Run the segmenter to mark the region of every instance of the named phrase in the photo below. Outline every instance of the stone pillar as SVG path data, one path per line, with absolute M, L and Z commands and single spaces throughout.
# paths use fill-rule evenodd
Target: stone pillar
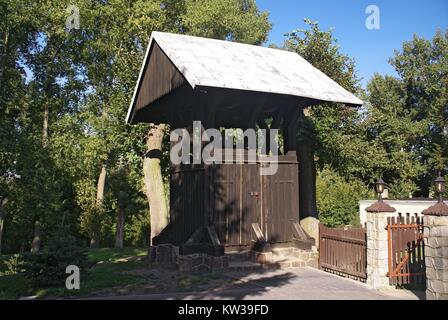
M 319 220 L 315 217 L 311 217 L 311 216 L 300 220 L 300 224 L 305 232 L 312 238 L 315 239 L 315 246 L 318 247 L 319 241 Z
M 176 266 L 177 260 L 179 256 L 179 247 L 171 244 L 160 244 L 162 245 L 151 246 L 148 254 L 150 262 L 155 264 L 162 265 L 168 267 L 172 267 Z
M 448 205 L 442 202 L 440 202 L 423 211 L 424 217 L 424 230 L 425 252 L 426 278 L 426 300 L 448 300 Z
M 388 246 L 387 231 L 385 228 L 387 225 L 387 218 L 394 215 L 395 209 L 382 201 L 378 201 L 366 209 L 367 215 L 366 215 L 367 249 L 367 285 L 372 288 L 378 288 L 390 285 L 387 275 L 388 269 Z

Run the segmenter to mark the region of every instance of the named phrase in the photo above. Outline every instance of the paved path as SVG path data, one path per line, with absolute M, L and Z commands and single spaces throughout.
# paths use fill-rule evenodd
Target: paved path
M 290 269 L 247 274 L 239 273 L 230 273 L 225 276 L 229 278 L 229 286 L 211 291 L 203 292 L 192 292 L 134 295 L 95 298 L 98 299 L 121 299 L 144 300 L 185 299 L 187 300 L 195 299 L 205 299 L 209 300 L 214 299 L 252 299 L 261 300 L 266 299 L 283 300 L 320 299 L 371 300 L 418 299 L 417 295 L 409 291 L 401 290 L 389 289 L 381 291 L 369 289 L 365 284 L 352 280 L 344 278 L 311 268 L 302 268 L 298 269 Z

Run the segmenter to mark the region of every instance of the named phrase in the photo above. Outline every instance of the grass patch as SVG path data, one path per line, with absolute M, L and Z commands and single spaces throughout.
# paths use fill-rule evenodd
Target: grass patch
M 139 280 L 139 276 L 126 272 L 139 267 L 144 263 L 140 259 L 147 255 L 147 248 L 127 248 L 121 249 L 101 248 L 88 251 L 88 257 L 94 266 L 87 272 L 81 270 L 81 286 L 80 290 L 67 290 L 64 283 L 59 287 L 50 287 L 46 288 L 36 287 L 27 279 L 22 274 L 6 275 L 0 273 L 0 299 L 16 299 L 25 296 L 33 295 L 39 298 L 51 298 L 62 297 L 66 298 L 93 295 L 99 291 L 116 287 L 123 287 L 135 285 Z M 4 262 L 11 257 L 5 255 L 0 257 L 0 268 L 6 268 Z
M 111 262 L 116 262 L 121 259 L 124 259 L 136 257 L 143 257 L 147 255 L 148 248 L 125 248 L 121 249 L 105 248 L 101 248 L 99 249 L 93 249 L 89 250 L 88 255 L 89 260 L 96 263 Z
M 122 263 L 118 264 L 107 264 L 93 267 L 87 276 L 81 273 L 81 286 L 80 290 L 68 290 L 64 287 L 56 288 L 41 288 L 34 294 L 40 298 L 48 298 L 57 297 L 72 298 L 84 296 L 95 295 L 105 289 L 110 289 L 115 287 L 128 286 L 136 283 L 137 281 L 136 277 L 131 275 L 122 273 L 122 272 L 133 268 L 136 263 Z
M 147 255 L 147 248 L 130 248 L 118 249 L 102 248 L 89 250 L 88 258 L 92 265 L 88 272 L 81 270 L 81 281 L 80 290 L 67 290 L 64 283 L 57 287 L 36 287 L 21 274 L 5 275 L 0 275 L 0 299 L 17 299 L 24 296 L 35 296 L 40 299 L 63 298 L 70 298 L 140 294 L 148 294 L 166 292 L 179 292 L 207 290 L 229 284 L 229 280 L 218 273 L 203 272 L 199 273 L 183 273 L 171 268 L 153 266 L 142 259 Z M 10 258 L 2 256 L 2 261 Z

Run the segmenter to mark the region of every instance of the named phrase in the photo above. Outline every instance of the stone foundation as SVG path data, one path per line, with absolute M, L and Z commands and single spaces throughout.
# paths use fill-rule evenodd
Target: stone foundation
M 441 216 L 425 215 L 424 220 L 425 257 L 425 259 L 427 284 L 426 293 L 426 298 L 429 300 L 448 300 L 448 216 Z
M 183 272 L 217 271 L 221 271 L 228 267 L 228 257 L 224 256 L 215 257 L 204 253 L 200 253 L 184 255 L 179 255 L 179 247 L 169 244 L 163 244 L 156 246 L 152 246 L 149 251 L 149 261 L 154 264 L 162 266 L 166 268 L 173 268 Z
M 285 248 L 273 249 L 272 252 L 264 252 L 248 251 L 240 253 L 232 253 L 217 257 L 203 253 L 199 253 L 184 255 L 179 255 L 179 247 L 168 244 L 153 246 L 150 248 L 148 257 L 151 263 L 167 268 L 172 268 L 184 272 L 220 272 L 229 270 L 243 271 L 261 269 L 303 267 L 309 266 L 317 268 L 318 260 L 318 252 L 316 246 L 311 250 L 303 250 L 295 248 Z
M 307 267 L 318 268 L 318 260 L 319 254 L 316 246 L 313 246 L 311 250 L 303 250 L 292 247 L 288 248 L 283 248 L 273 249 L 273 263 L 277 264 L 281 268 Z
M 250 251 L 250 259 L 253 263 L 254 262 L 262 264 L 268 264 L 273 262 L 273 253 L 271 252 L 262 252 Z
M 216 257 L 201 253 L 185 255 L 180 255 L 177 260 L 177 266 L 180 272 L 194 272 L 211 271 L 213 272 L 218 271 L 222 271 L 228 267 L 229 265 L 228 257 L 224 256 Z
M 175 267 L 177 263 L 177 260 L 179 256 L 179 247 L 168 244 L 164 244 L 156 246 L 151 246 L 149 250 L 149 258 L 150 262 L 167 267 Z

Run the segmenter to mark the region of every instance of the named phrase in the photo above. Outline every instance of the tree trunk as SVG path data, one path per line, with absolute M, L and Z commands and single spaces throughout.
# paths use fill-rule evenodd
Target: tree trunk
M 38 252 L 40 250 L 41 238 L 40 222 L 37 218 L 34 223 L 34 232 L 33 239 L 31 245 L 31 252 L 34 253 Z M 45 104 L 44 115 L 43 113 L 42 134 L 42 145 L 45 149 L 46 148 L 48 143 L 48 138 L 49 116 L 49 109 L 48 104 Z
M 105 186 L 107 174 L 107 166 L 105 162 L 103 162 L 101 167 L 101 171 L 98 179 L 97 188 L 97 198 L 96 196 L 97 204 L 102 206 L 104 199 Z
M 318 218 L 316 199 L 316 170 L 314 160 L 314 151 L 312 145 L 308 142 L 300 141 L 298 144 L 298 150 L 297 154 L 299 163 L 299 180 L 300 214 L 301 218 L 312 217 Z
M 107 166 L 105 162 L 103 162 L 101 166 L 101 171 L 98 179 L 97 186 L 97 190 L 96 203 L 99 209 L 97 213 L 95 214 L 99 214 L 101 213 L 101 209 L 103 205 L 104 199 L 105 187 L 107 175 Z M 93 248 L 97 248 L 99 245 L 99 226 L 94 226 L 98 229 L 94 231 L 90 241 L 90 247 Z
M 124 229 L 125 219 L 126 217 L 124 208 L 120 207 L 119 209 L 117 223 L 116 231 L 115 244 L 115 248 L 121 249 L 123 248 L 124 236 Z
M 41 238 L 40 239 L 41 234 L 40 225 L 40 221 L 37 219 L 36 218 L 34 225 L 34 233 L 33 240 L 31 246 L 31 253 L 36 253 L 40 250 Z
M 0 211 L 0 256 L 2 253 L 2 241 L 4 226 L 4 219 Z
M 162 152 L 162 142 L 164 134 L 165 126 L 164 124 L 154 126 L 149 130 L 147 140 L 147 153 L 143 163 L 144 179 L 146 190 L 146 194 L 148 199 L 150 211 L 150 223 L 151 227 L 150 236 L 150 244 L 151 246 L 153 237 L 157 236 L 168 223 L 168 210 L 166 202 L 163 180 L 161 169 L 160 160 Z
M 2 241 L 4 229 L 4 222 L 6 218 L 6 213 L 5 206 L 8 201 L 8 199 L 3 197 L 0 197 L 0 256 L 2 253 Z
M 47 104 L 45 106 L 43 118 L 42 137 L 42 143 L 45 148 L 47 146 L 48 136 L 49 117 L 49 108 Z
M 99 246 L 99 237 L 97 232 L 96 232 L 91 236 L 90 243 L 90 248 L 98 248 Z
M 5 219 L 2 219 L 4 218 L 0 216 L 0 256 L 2 253 L 2 247 L 3 231 L 3 226 Z
M 8 45 L 9 33 L 8 29 L 7 29 L 4 35 L 3 44 L 3 52 L 0 52 L 0 87 L 2 87 L 2 84 L 4 75 L 4 71 L 6 67 L 7 62 L 5 61 L 7 56 L 8 56 Z
M 311 123 L 305 118 L 309 115 L 309 111 L 305 108 L 299 115 L 300 132 L 303 132 L 303 136 L 298 138 L 297 145 L 297 155 L 299 163 L 299 199 L 300 223 L 306 232 L 312 237 L 316 239 L 316 245 L 318 245 L 318 234 L 319 226 L 318 213 L 316 199 L 316 171 L 314 159 L 314 134 Z

